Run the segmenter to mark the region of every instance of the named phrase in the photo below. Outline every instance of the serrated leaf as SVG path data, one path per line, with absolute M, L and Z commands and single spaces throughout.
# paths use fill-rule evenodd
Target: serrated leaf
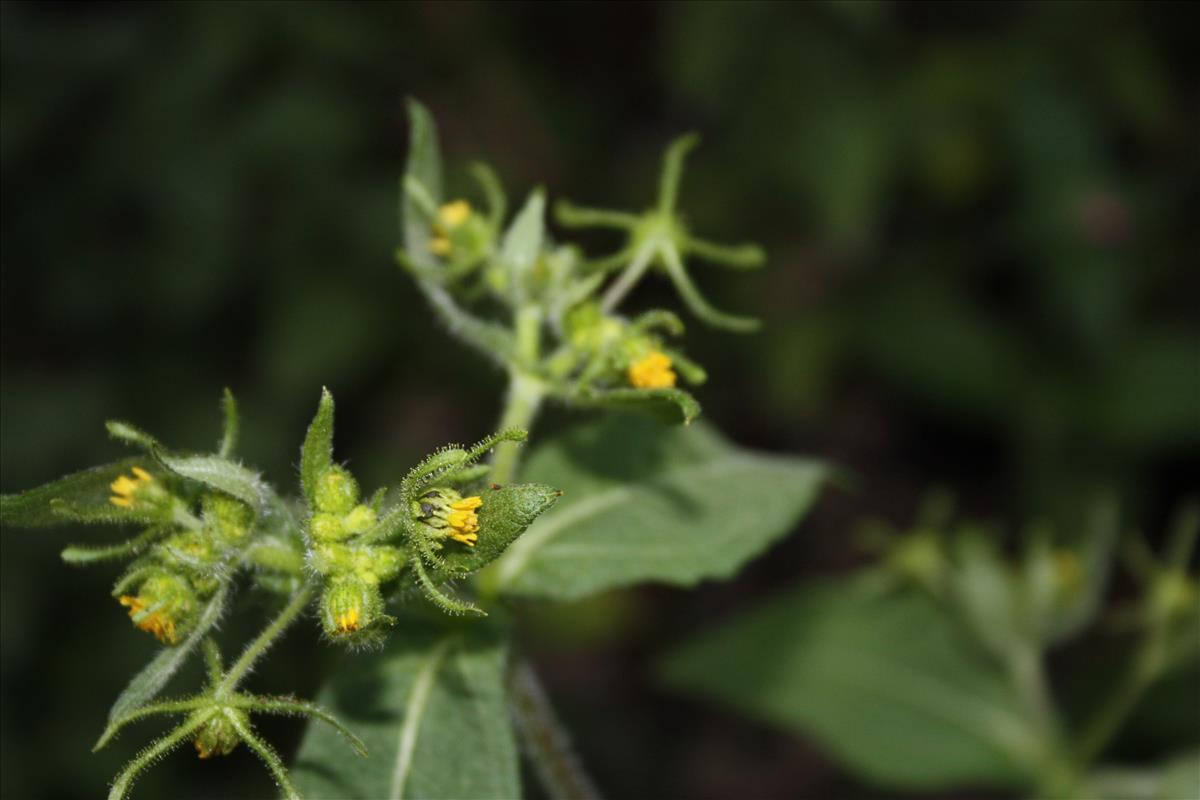
M 675 388 L 647 389 L 623 388 L 597 391 L 587 391 L 572 395 L 570 399 L 573 404 L 584 407 L 641 413 L 651 416 L 667 424 L 688 424 L 698 417 L 701 411 L 700 403 L 688 392 Z
M 180 476 L 200 483 L 236 498 L 256 509 L 261 509 L 267 501 L 270 490 L 257 473 L 236 462 L 214 455 L 178 455 L 159 448 L 154 451 L 157 460 L 169 470 Z
M 318 479 L 333 463 L 334 400 L 329 390 L 323 388 L 317 412 L 309 427 L 302 446 L 301 459 L 301 482 L 304 495 L 311 504 L 316 491 Z
M 607 589 L 650 581 L 690 587 L 700 580 L 726 578 L 791 530 L 812 503 L 829 470 L 814 460 L 756 453 L 735 447 L 708 426 L 666 427 L 644 418 L 618 415 L 573 430 L 557 440 L 533 450 L 522 477 L 558 486 L 565 492 L 555 507 L 543 515 L 482 574 L 485 588 L 507 594 L 573 600 Z
M 37 527 L 67 524 L 71 522 L 98 523 L 144 523 L 153 521 L 157 515 L 140 510 L 115 506 L 108 500 L 112 494 L 110 484 L 120 475 L 129 475 L 133 466 L 149 466 L 149 458 L 135 457 L 71 474 L 60 479 L 28 491 L 0 496 L 0 526 Z
M 214 594 L 202 612 L 194 629 L 180 644 L 163 648 L 131 681 L 116 700 L 109 713 L 110 722 L 147 703 L 156 696 L 223 614 L 228 590 L 223 584 Z
M 882 593 L 868 580 L 841 580 L 812 584 L 785 594 L 728 625 L 681 648 L 667 659 L 661 674 L 668 684 L 703 696 L 779 726 L 811 736 L 844 765 L 871 782 L 908 789 L 934 789 L 965 785 L 1025 785 L 1040 754 L 1037 736 L 1022 714 L 1020 701 L 998 664 L 977 650 L 950 614 L 919 590 Z
M 482 493 L 483 504 L 478 510 L 479 529 L 477 545 L 471 548 L 459 547 L 443 550 L 441 554 L 447 572 L 462 574 L 475 572 L 498 558 L 537 518 L 554 504 L 560 494 L 556 488 L 542 484 L 518 484 Z
M 386 652 L 348 655 L 317 701 L 364 741 L 369 751 L 368 759 L 348 758 L 344 741 L 328 726 L 309 724 L 292 769 L 293 782 L 304 797 L 374 800 L 412 798 L 427 800 L 460 800 L 464 798 L 517 798 L 521 796 L 516 749 L 510 725 L 504 683 L 508 647 L 500 629 L 475 620 L 470 625 L 443 630 L 418 621 L 398 625 Z

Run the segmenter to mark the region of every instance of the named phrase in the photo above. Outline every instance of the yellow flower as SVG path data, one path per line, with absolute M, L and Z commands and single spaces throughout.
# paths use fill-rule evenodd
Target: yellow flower
M 671 369 L 672 361 L 668 356 L 659 351 L 654 351 L 641 359 L 632 363 L 628 369 L 628 378 L 631 385 L 640 389 L 653 389 L 674 387 L 676 383 L 676 373 Z
M 178 642 L 174 622 L 157 611 L 147 613 L 145 603 L 137 597 L 123 594 L 119 599 L 120 604 L 129 608 L 129 615 L 138 629 L 153 634 L 161 643 L 174 645 Z
M 441 206 L 438 212 L 438 219 L 432 227 L 434 234 L 428 244 L 430 251 L 436 255 L 443 257 L 449 256 L 454 248 L 448 234 L 459 227 L 468 220 L 472 212 L 470 204 L 464 200 L 456 200 Z
M 336 621 L 336 628 L 335 632 L 338 634 L 347 634 L 355 632 L 359 629 L 359 611 L 357 607 L 352 607 L 337 617 Z
M 438 217 L 440 223 L 446 230 L 453 230 L 465 222 L 471 216 L 472 208 L 466 200 L 457 200 L 440 206 Z
M 478 540 L 479 521 L 476 511 L 482 504 L 480 496 L 472 496 L 451 503 L 449 507 L 452 511 L 446 519 L 451 529 L 448 536 L 473 548 Z
M 136 493 L 142 488 L 152 483 L 153 479 L 150 473 L 140 467 L 134 466 L 131 471 L 134 477 L 132 479 L 124 475 L 120 476 L 109 485 L 113 494 L 110 498 L 110 502 L 118 507 L 127 508 L 132 507 Z

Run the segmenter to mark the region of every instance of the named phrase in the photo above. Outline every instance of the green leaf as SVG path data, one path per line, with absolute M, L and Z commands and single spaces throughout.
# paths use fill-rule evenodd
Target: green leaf
M 350 757 L 340 736 L 328 726 L 309 724 L 292 769 L 295 786 L 308 799 L 329 798 L 456 800 L 463 798 L 517 798 L 521 796 L 516 749 L 511 729 L 504 687 L 507 647 L 498 627 L 474 620 L 470 625 L 438 630 L 425 623 L 409 622 L 397 627 L 387 651 L 368 655 L 350 654 L 317 700 L 363 740 L 370 754 L 366 760 Z
M 120 475 L 129 475 L 133 466 L 149 467 L 148 458 L 136 457 L 71 474 L 58 480 L 34 489 L 10 495 L 0 495 L 0 526 L 29 527 L 63 525 L 73 522 L 98 523 L 146 523 L 157 519 L 157 514 L 148 514 L 143 510 L 115 506 L 109 500 L 111 493 L 110 484 Z
M 441 553 L 446 571 L 451 573 L 466 574 L 477 571 L 501 556 L 508 546 L 520 536 L 536 518 L 552 506 L 561 494 L 556 488 L 542 484 L 518 484 L 484 492 L 482 496 L 483 504 L 477 511 L 480 528 L 476 547 L 447 549 Z
M 704 579 L 726 578 L 791 530 L 811 504 L 829 471 L 821 463 L 805 459 L 755 453 L 735 447 L 708 426 L 665 427 L 643 417 L 617 415 L 573 430 L 556 441 L 534 449 L 522 477 L 558 486 L 565 495 L 483 573 L 486 589 L 510 594 L 569 600 L 647 580 L 689 587 Z
M 214 455 L 177 455 L 158 447 L 154 452 L 156 459 L 164 466 L 177 475 L 200 483 L 238 499 L 256 509 L 261 509 L 267 502 L 271 490 L 257 473 L 236 462 Z
M 1200 750 L 1175 756 L 1160 766 L 1152 768 L 1133 768 L 1105 767 L 1097 770 L 1091 774 L 1081 795 L 1094 800 L 1177 800 L 1200 797 Z
M 177 645 L 163 648 L 131 681 L 114 703 L 109 713 L 110 722 L 118 719 L 153 699 L 220 618 L 223 613 L 228 592 L 224 583 L 215 593 L 203 611 L 195 627 L 185 640 Z M 103 739 L 97 744 L 98 748 L 104 744 Z
M 301 460 L 301 481 L 303 493 L 311 505 L 315 496 L 318 479 L 332 465 L 334 414 L 334 400 L 328 389 L 323 388 L 317 412 L 308 430 L 302 447 Z
M 514 293 L 522 293 L 528 274 L 532 269 L 541 251 L 544 230 L 545 196 L 541 188 L 533 191 L 505 234 L 501 248 L 500 260 L 509 273 L 509 285 Z M 516 296 L 515 301 L 520 302 L 521 298 Z
M 623 411 L 632 411 L 649 415 L 669 425 L 687 424 L 700 415 L 701 407 L 697 400 L 688 392 L 674 388 L 650 389 L 622 388 L 598 391 L 587 391 L 569 396 L 573 404 L 584 407 Z
M 167 525 L 152 526 L 140 535 L 122 542 L 104 546 L 90 546 L 70 545 L 62 551 L 61 556 L 64 562 L 79 565 L 88 564 L 98 561 L 122 558 L 140 553 L 156 541 L 171 532 L 172 527 Z
M 441 163 L 435 122 L 426 107 L 411 97 L 408 102 L 410 122 L 409 151 L 405 174 L 405 182 L 415 180 L 425 189 L 434 205 L 440 202 L 442 193 L 441 178 Z M 402 222 L 405 247 L 408 259 L 420 269 L 437 268 L 437 261 L 428 247 L 431 236 L 430 221 L 406 191 L 402 191 Z
M 746 616 L 681 648 L 666 660 L 662 674 L 668 684 L 699 694 L 770 723 L 811 736 L 841 762 L 868 781 L 908 789 L 933 789 L 964 785 L 1025 785 L 1039 755 L 1036 733 L 1023 717 L 1020 702 L 1002 670 L 975 648 L 950 615 L 920 590 L 880 593 L 868 579 L 823 582 L 786 593 Z
M 236 401 L 232 392 L 229 388 L 225 388 L 221 402 L 223 417 L 222 439 L 219 445 L 218 454 L 223 458 L 227 458 L 232 455 L 236 447 L 239 433 L 239 421 Z

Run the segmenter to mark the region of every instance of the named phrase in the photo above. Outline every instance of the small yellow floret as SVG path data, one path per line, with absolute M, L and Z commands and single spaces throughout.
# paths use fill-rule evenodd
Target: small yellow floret
M 145 613 L 146 606 L 138 597 L 123 594 L 119 599 L 120 604 L 129 608 L 129 615 L 138 629 L 153 634 L 161 643 L 175 645 L 178 640 L 176 635 L 174 622 L 157 612 Z
M 153 480 L 151 474 L 142 468 L 134 466 L 131 471 L 134 476 L 132 479 L 124 475 L 120 475 L 110 485 L 110 489 L 113 493 L 109 500 L 113 505 L 124 508 L 130 508 L 133 504 L 135 494 L 144 486 L 151 484 Z
M 482 499 L 478 496 L 471 496 L 449 504 L 451 511 L 447 519 L 450 528 L 449 537 L 472 547 L 476 544 L 478 537 L 479 523 L 476 511 L 482 504 Z
M 453 230 L 465 222 L 470 216 L 472 212 L 472 208 L 468 202 L 464 200 L 458 200 L 442 205 L 439 210 L 438 217 L 439 222 L 448 230 Z
M 437 236 L 429 241 L 428 247 L 431 252 L 439 256 L 448 256 L 452 249 L 452 245 L 449 239 L 443 236 Z
M 356 632 L 359 628 L 359 612 L 357 608 L 351 608 L 339 616 L 336 620 L 336 632 L 340 634 L 346 634 Z
M 628 369 L 628 378 L 631 385 L 640 389 L 653 389 L 674 387 L 676 383 L 676 373 L 671 369 L 672 361 L 668 356 L 659 351 L 655 351 L 631 364 Z

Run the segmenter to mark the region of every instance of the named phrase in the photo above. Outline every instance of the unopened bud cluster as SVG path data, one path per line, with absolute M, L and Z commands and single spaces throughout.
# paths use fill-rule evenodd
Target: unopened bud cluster
M 405 552 L 394 546 L 372 541 L 365 535 L 379 522 L 376 508 L 359 502 L 359 488 L 354 476 L 341 466 L 331 465 L 319 476 L 312 499 L 313 512 L 309 522 L 309 565 L 325 582 L 320 609 L 322 626 L 327 635 L 357 643 L 373 643 L 391 618 L 386 615 L 380 585 L 394 578 L 406 564 Z

